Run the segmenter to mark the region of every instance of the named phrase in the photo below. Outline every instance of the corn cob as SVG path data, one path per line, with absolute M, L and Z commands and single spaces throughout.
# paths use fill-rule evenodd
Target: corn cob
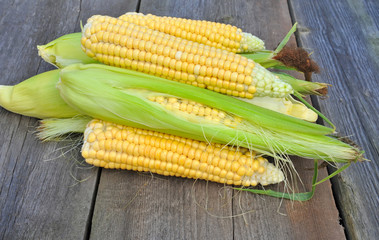
M 264 49 L 264 42 L 257 37 L 249 33 L 244 32 L 239 28 L 226 24 L 214 22 L 171 17 L 163 17 L 150 14 L 145 15 L 141 13 L 129 12 L 119 17 L 119 19 L 133 23 L 137 25 L 146 27 L 150 29 L 158 31 L 178 37 L 192 41 L 215 47 L 232 52 L 241 53 L 259 51 Z
M 90 18 L 84 27 L 81 41 L 83 49 L 87 55 L 105 64 L 123 68 L 132 69 L 203 88 L 229 95 L 245 98 L 252 98 L 256 96 L 285 97 L 292 93 L 293 89 L 289 84 L 282 82 L 279 78 L 251 60 L 233 53 L 179 38 L 115 18 L 97 15 Z
M 281 182 L 284 178 L 283 172 L 265 159 L 266 158 L 256 156 L 255 152 L 249 151 L 248 149 L 223 146 L 219 144 L 206 144 L 206 143 L 162 133 L 134 128 L 99 120 L 92 120 L 88 124 L 84 134 L 84 141 L 82 149 L 82 155 L 86 160 L 87 163 L 100 167 L 115 169 L 124 169 L 157 173 L 162 175 L 202 179 L 222 183 L 247 186 L 255 186 L 259 183 L 265 185 Z

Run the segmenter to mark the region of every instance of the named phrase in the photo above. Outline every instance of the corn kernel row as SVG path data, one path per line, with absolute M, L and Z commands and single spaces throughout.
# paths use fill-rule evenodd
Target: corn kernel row
M 237 116 L 231 116 L 222 111 L 218 109 L 214 108 L 192 101 L 175 97 L 161 96 L 150 96 L 148 99 L 153 102 L 159 103 L 160 105 L 164 106 L 167 110 L 172 111 L 183 114 L 188 119 L 192 121 L 196 121 L 195 117 L 199 117 L 202 120 L 207 120 L 213 123 L 221 123 L 227 126 L 235 127 L 242 122 L 241 118 Z
M 141 13 L 128 12 L 118 18 L 126 21 L 155 30 L 178 37 L 210 46 L 237 53 L 258 51 L 264 49 L 264 42 L 258 38 L 249 33 L 242 32 L 242 30 L 234 26 L 216 22 L 170 17 L 163 17 L 150 14 L 145 15 Z

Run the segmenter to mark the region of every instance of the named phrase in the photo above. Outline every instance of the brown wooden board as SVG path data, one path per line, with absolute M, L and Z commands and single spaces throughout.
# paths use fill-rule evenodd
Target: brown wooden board
M 358 163 L 354 165 L 333 180 L 334 191 L 345 227 L 347 235 L 350 239 L 377 239 L 379 234 L 379 153 L 379 123 L 378 119 L 379 107 L 379 99 L 378 95 L 379 83 L 378 79 L 379 71 L 378 49 L 379 2 L 374 0 L 365 1 L 361 0 L 355 1 L 351 0 L 347 1 L 308 1 L 290 0 L 294 20 L 299 23 L 301 30 L 299 34 L 301 45 L 313 52 L 313 57 L 319 62 L 322 72 L 314 76 L 314 80 L 321 80 L 331 84 L 328 98 L 319 102 L 321 110 L 335 123 L 340 134 L 348 136 L 365 150 L 365 157 L 371 160 L 370 162 Z
M 338 211 L 335 205 L 329 181 L 317 187 L 315 198 L 305 203 L 294 203 L 290 201 L 255 195 L 250 193 L 240 193 L 218 184 L 168 177 L 146 174 L 108 170 L 102 170 L 92 225 L 91 238 L 100 239 L 138 238 L 143 239 L 276 239 L 324 239 L 328 238 L 345 239 L 343 229 L 339 223 Z M 139 12 L 197 19 L 203 19 L 228 23 L 236 25 L 249 32 L 256 34 L 266 41 L 267 47 L 271 49 L 277 46 L 291 26 L 291 20 L 286 2 L 281 1 L 155 1 L 141 0 Z M 313 160 L 296 159 L 296 168 L 306 184 L 304 188 L 299 187 L 299 191 L 309 191 L 313 170 L 307 169 L 313 167 Z M 320 170 L 320 178 L 326 176 L 326 168 Z M 296 44 L 293 38 L 291 45 Z
M 97 183 L 98 169 L 82 163 L 83 160 L 79 154 L 80 148 L 73 148 L 73 142 L 56 142 L 42 143 L 36 137 L 34 133 L 38 124 L 36 119 L 17 115 L 0 108 L 0 239 L 80 239 L 87 238 L 92 212 L 93 201 Z M 5 85 L 12 85 L 37 74 L 54 68 L 43 61 L 38 55 L 36 45 L 44 44 L 64 34 L 80 30 L 79 21 L 81 16 L 90 16 L 92 9 L 101 9 L 102 5 L 101 1 L 81 5 L 81 1 L 0 1 L 0 67 L 1 71 L 0 84 Z M 117 5 L 109 5 L 116 13 L 116 8 L 120 10 L 121 3 Z M 69 148 L 73 150 L 66 153 Z M 138 5 L 136 0 L 133 5 Z

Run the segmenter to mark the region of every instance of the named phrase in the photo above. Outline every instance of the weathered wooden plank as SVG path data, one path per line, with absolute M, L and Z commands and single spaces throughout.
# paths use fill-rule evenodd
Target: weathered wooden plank
M 83 2 L 81 7 L 82 11 L 81 11 L 79 19 L 83 21 L 83 24 L 85 24 L 86 20 L 93 15 L 107 15 L 115 17 L 117 17 L 125 13 L 125 12 L 136 11 L 138 4 L 139 0 L 121 1 L 123 0 L 111 1 L 92 0 L 90 1 L 85 1 Z M 80 27 L 78 30 L 80 31 Z
M 92 225 L 91 239 L 123 239 L 125 235 L 129 239 L 204 239 L 208 238 L 223 239 L 232 239 L 232 220 L 228 218 L 219 218 L 212 216 L 232 216 L 230 199 L 231 189 L 223 189 L 217 184 L 200 181 L 196 182 L 192 180 L 138 173 L 129 171 L 102 170 L 102 172 Z
M 313 57 L 321 64 L 322 72 L 315 76 L 315 80 L 322 80 L 333 85 L 330 89 L 330 97 L 319 103 L 322 111 L 336 124 L 338 132 L 351 137 L 355 141 L 366 151 L 365 156 L 372 161 L 354 165 L 335 179 L 333 183 L 336 196 L 348 237 L 352 239 L 376 239 L 379 233 L 379 219 L 378 215 L 379 201 L 379 179 L 378 175 L 379 167 L 379 135 L 379 130 L 377 116 L 379 112 L 379 98 L 376 92 L 379 86 L 378 78 L 379 70 L 378 51 L 379 1 L 305 1 L 291 0 L 294 18 L 299 24 L 302 30 L 299 35 L 302 45 L 314 52 Z
M 80 159 L 77 148 L 63 157 L 59 156 L 70 148 L 69 143 L 41 143 L 33 133 L 37 124 L 36 119 L 20 116 L 9 112 L 1 108 L 0 115 L 0 239 L 84 239 L 91 214 L 91 204 L 96 184 L 97 169 L 82 165 L 76 161 Z M 59 2 L 46 0 L 44 1 L 1 1 L 0 30 L 0 65 L 1 73 L 0 84 L 15 84 L 29 77 L 52 68 L 41 60 L 37 53 L 36 45 L 45 43 L 65 33 L 73 32 L 79 15 L 80 7 L 80 1 L 63 1 Z
M 205 182 L 199 181 L 195 184 L 190 180 L 146 176 L 137 173 L 103 170 L 99 187 L 99 193 L 96 200 L 91 237 L 96 239 L 113 238 L 121 238 L 127 234 L 129 238 L 155 239 L 202 239 L 206 238 L 237 239 L 255 238 L 264 239 L 312 239 L 332 237 L 336 239 L 344 239 L 343 230 L 338 221 L 338 214 L 333 198 L 329 183 L 322 184 L 317 189 L 317 194 L 313 200 L 306 203 L 293 203 L 285 200 L 280 207 L 281 201 L 277 199 L 250 194 L 226 191 L 218 184 L 209 184 L 207 187 Z M 266 42 L 268 48 L 272 49 L 279 43 L 291 26 L 287 3 L 274 1 L 154 1 L 142 0 L 139 10 L 144 13 L 210 20 L 228 23 L 238 26 L 263 38 Z M 313 167 L 312 161 L 296 160 L 296 167 L 304 181 L 308 183 L 303 191 L 309 191 L 313 170 L 306 170 Z M 195 203 L 200 200 L 208 198 L 208 208 L 211 214 Z M 320 176 L 326 176 L 326 170 L 322 168 Z M 213 214 L 227 218 L 213 218 Z M 293 38 L 291 45 L 296 44 Z M 223 192 L 222 197 L 217 194 Z M 243 214 L 243 217 L 236 215 Z

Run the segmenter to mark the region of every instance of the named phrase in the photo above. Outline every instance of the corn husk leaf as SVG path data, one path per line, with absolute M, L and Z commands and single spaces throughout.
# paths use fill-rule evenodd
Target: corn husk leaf
M 52 41 L 44 45 L 38 45 L 37 47 L 39 55 L 47 62 L 57 67 L 62 68 L 71 64 L 80 63 L 96 63 L 97 61 L 87 56 L 81 49 L 81 42 L 80 44 L 81 33 L 72 33 L 63 36 Z
M 61 98 L 56 86 L 59 79 L 59 74 L 60 70 L 52 70 L 32 77 L 14 86 L 10 86 L 0 85 L 0 106 L 12 112 L 32 117 L 41 118 L 49 118 L 53 117 L 58 118 L 66 118 L 75 116 L 79 114 L 78 112 L 66 104 Z

